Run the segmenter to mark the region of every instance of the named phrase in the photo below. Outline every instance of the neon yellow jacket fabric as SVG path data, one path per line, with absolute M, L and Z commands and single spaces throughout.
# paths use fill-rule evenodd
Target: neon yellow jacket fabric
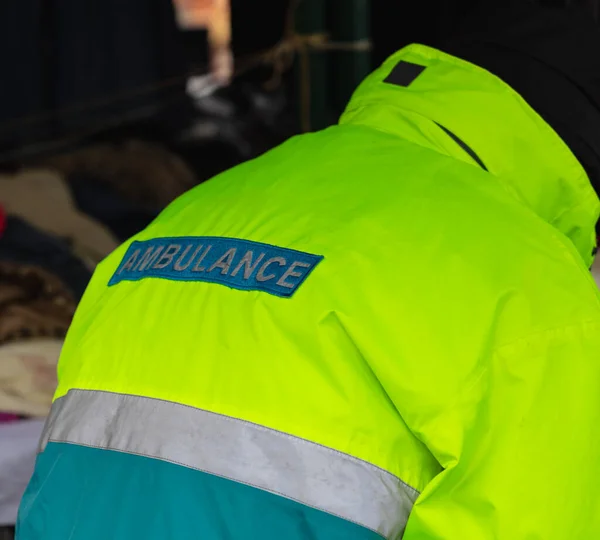
M 59 386 L 33 480 L 21 507 L 19 540 L 60 537 L 47 509 L 54 506 L 68 532 L 83 527 L 81 513 L 96 500 L 85 490 L 103 491 L 112 481 L 114 502 L 122 507 L 150 492 L 170 489 L 158 475 L 147 483 L 91 464 L 102 455 L 124 454 L 221 479 L 271 497 L 259 513 L 237 511 L 214 491 L 195 502 L 198 515 L 209 509 L 229 525 L 198 525 L 200 518 L 176 505 L 162 506 L 158 528 L 166 535 L 186 528 L 204 538 L 377 538 L 413 540 L 563 540 L 600 538 L 600 301 L 590 271 L 600 204 L 580 164 L 550 127 L 508 86 L 484 70 L 428 47 L 413 45 L 392 56 L 358 88 L 339 124 L 319 133 L 303 135 L 192 190 L 176 201 L 154 223 L 101 263 L 75 317 L 59 363 Z M 85 488 L 68 467 L 72 448 L 88 449 L 89 460 L 77 470 L 102 469 Z M 274 521 L 281 500 L 338 520 L 319 527 L 318 520 L 293 510 L 278 514 L 288 529 Z M 61 505 L 51 484 L 63 477 L 78 500 Z M 402 83 L 390 74 L 401 64 L 417 75 Z M 117 529 L 134 518 L 119 515 Z

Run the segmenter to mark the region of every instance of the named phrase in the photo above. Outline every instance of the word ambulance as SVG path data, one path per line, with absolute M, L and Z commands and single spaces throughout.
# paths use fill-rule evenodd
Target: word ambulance
M 109 282 L 110 286 L 126 281 L 136 281 L 147 278 L 155 278 L 182 281 L 197 281 L 222 284 L 239 290 L 257 290 L 283 297 L 291 297 L 324 257 L 294 250 L 246 240 L 214 237 L 172 237 L 170 238 L 157 238 L 141 242 L 133 242 L 129 247 L 121 263 Z

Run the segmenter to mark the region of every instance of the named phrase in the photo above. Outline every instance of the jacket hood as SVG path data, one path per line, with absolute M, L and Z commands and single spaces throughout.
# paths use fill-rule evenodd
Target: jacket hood
M 600 211 L 600 203 L 584 169 L 569 148 L 551 127 L 527 103 L 518 93 L 500 79 L 482 68 L 432 48 L 420 45 L 411 45 L 393 55 L 361 84 L 353 96 L 340 122 L 367 125 L 434 148 L 451 156 L 483 167 L 502 182 L 510 192 L 547 222 L 570 238 L 588 266 L 592 264 L 595 242 L 595 227 Z M 400 65 L 412 67 L 413 75 L 410 81 L 393 80 L 393 71 Z

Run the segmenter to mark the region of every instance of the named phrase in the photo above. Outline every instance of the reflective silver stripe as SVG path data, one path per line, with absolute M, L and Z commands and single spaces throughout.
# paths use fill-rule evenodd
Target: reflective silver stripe
M 353 522 L 379 533 L 383 538 L 395 540 L 401 538 L 410 512 L 419 493 L 395 476 L 369 463 L 314 443 L 251 423 L 175 403 L 142 397 L 93 391 L 72 390 L 54 403 L 42 437 L 41 450 L 50 442 L 63 442 L 119 451 L 160 459 L 230 479 L 277 494 Z

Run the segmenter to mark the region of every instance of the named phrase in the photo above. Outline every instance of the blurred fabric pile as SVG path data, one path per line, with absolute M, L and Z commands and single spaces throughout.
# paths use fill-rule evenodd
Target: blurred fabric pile
M 53 168 L 24 170 L 16 174 L 0 176 L 0 415 L 0 423 L 12 422 L 24 417 L 43 417 L 47 413 L 55 386 L 54 372 L 59 351 L 77 305 L 96 265 L 124 240 L 147 225 L 159 211 L 174 198 L 194 185 L 194 174 L 181 160 L 155 145 L 133 142 L 120 147 L 108 145 L 92 147 L 53 159 Z

